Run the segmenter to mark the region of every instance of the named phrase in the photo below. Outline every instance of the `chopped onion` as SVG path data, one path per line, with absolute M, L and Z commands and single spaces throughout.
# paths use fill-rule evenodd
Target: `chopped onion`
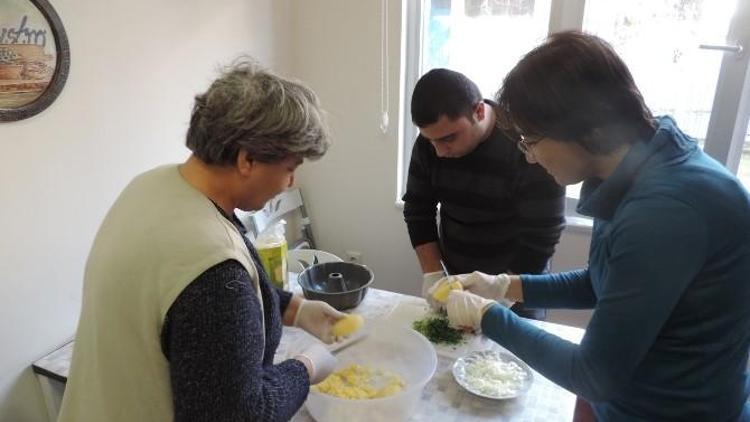
M 491 356 L 483 356 L 469 363 L 465 367 L 465 381 L 476 391 L 486 395 L 498 397 L 514 395 L 519 391 L 526 381 L 527 375 L 523 368 L 513 361 L 506 361 L 500 360 Z

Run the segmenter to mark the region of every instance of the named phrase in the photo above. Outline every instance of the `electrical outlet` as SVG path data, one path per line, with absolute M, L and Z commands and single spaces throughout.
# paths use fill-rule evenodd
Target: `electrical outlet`
M 346 256 L 346 260 L 349 262 L 353 263 L 362 264 L 362 253 L 358 251 L 347 251 L 345 252 Z

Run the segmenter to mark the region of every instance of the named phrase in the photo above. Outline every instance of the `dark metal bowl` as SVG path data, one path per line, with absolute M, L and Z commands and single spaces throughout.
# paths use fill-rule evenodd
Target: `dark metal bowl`
M 358 305 L 364 298 L 368 288 L 375 278 L 372 271 L 363 265 L 346 262 L 327 262 L 310 266 L 299 275 L 298 281 L 306 298 L 316 300 L 322 300 L 339 310 L 349 309 Z

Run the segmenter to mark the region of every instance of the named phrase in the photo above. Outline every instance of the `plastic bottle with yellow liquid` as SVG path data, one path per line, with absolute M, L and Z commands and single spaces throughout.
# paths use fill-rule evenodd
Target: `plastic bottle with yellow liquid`
M 284 226 L 287 222 L 281 220 L 269 227 L 257 237 L 255 244 L 263 266 L 268 274 L 271 281 L 276 287 L 285 290 L 289 290 L 287 265 L 288 245 L 285 236 Z

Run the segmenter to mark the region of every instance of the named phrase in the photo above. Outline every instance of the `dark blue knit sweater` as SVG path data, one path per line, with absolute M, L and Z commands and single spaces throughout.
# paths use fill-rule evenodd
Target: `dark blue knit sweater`
M 259 273 L 264 312 L 262 312 L 248 272 L 237 261 L 229 260 L 210 268 L 185 288 L 172 305 L 166 316 L 162 333 L 162 350 L 169 361 L 175 421 L 288 421 L 303 404 L 309 391 L 309 376 L 303 363 L 292 359 L 273 366 L 273 360 L 282 332 L 281 317 L 291 298 L 291 294 L 272 287 L 252 245 L 246 239 L 246 244 L 252 255 Z M 261 322 L 265 316 L 265 343 Z

